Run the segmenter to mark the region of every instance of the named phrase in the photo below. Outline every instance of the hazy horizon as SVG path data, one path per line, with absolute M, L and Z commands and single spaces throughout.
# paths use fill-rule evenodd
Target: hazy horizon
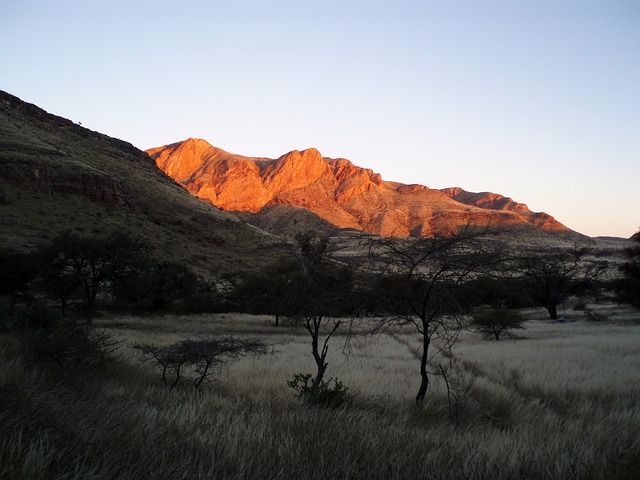
M 640 227 L 640 86 L 640 5 L 632 1 L 544 1 L 527 4 L 503 1 L 473 2 L 288 1 L 188 2 L 116 2 L 43 1 L 11 2 L 0 4 L 1 89 L 54 113 L 146 149 L 198 136 L 227 151 L 243 155 L 275 158 L 293 149 L 317 148 L 325 157 L 346 157 L 356 165 L 378 171 L 385 180 L 426 185 L 431 188 L 459 187 L 469 191 L 489 191 L 510 197 L 536 211 L 545 211 L 570 228 L 588 235 L 629 237 Z

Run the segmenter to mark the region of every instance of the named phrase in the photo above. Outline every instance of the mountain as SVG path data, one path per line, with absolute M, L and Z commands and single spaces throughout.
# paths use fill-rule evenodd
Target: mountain
M 509 197 L 505 197 L 499 194 L 488 192 L 469 192 L 457 187 L 452 187 L 440 190 L 446 195 L 454 200 L 463 204 L 490 210 L 510 211 L 518 214 L 531 224 L 543 230 L 554 232 L 566 232 L 570 230 L 549 214 L 542 212 L 533 212 L 525 204 L 516 202 Z
M 0 246 L 26 251 L 66 230 L 71 230 L 81 235 L 99 235 L 117 230 L 126 232 L 145 243 L 156 257 L 186 263 L 201 273 L 217 273 L 253 267 L 264 263 L 271 253 L 274 237 L 244 222 L 237 217 L 196 199 L 158 169 L 153 160 L 145 153 L 128 143 L 84 128 L 66 119 L 56 116 L 0 90 Z
M 236 155 L 215 147 L 203 140 L 192 138 L 184 141 L 147 150 L 159 168 L 194 195 L 226 211 L 240 212 L 247 221 L 253 220 L 264 228 L 282 226 L 282 218 L 297 219 L 312 212 L 325 225 L 364 231 L 385 236 L 425 236 L 459 231 L 468 228 L 511 228 L 559 233 L 575 233 L 545 213 L 533 213 L 524 205 L 497 194 L 485 193 L 474 194 L 460 189 L 435 190 L 421 185 L 410 185 L 382 180 L 381 176 L 369 169 L 356 166 L 347 159 L 323 157 L 317 149 L 294 150 L 276 159 Z

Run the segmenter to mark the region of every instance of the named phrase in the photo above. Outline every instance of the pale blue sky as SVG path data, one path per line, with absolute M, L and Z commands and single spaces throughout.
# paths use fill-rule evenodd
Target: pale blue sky
M 455 185 L 470 191 L 494 191 L 551 214 L 570 227 L 588 235 L 630 236 L 640 227 L 640 3 L 636 0 L 387 1 L 311 0 L 296 1 L 2 0 L 0 7 L 0 88 L 85 126 L 128 141 L 143 149 L 198 136 L 230 152 L 253 156 L 277 157 L 293 149 L 318 148 L 325 156 L 345 158 L 382 174 L 386 180 L 423 184 L 436 189 Z

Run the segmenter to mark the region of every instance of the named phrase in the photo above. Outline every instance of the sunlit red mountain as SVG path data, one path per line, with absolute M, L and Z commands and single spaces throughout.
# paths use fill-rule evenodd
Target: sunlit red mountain
M 458 188 L 436 190 L 420 185 L 408 185 L 384 180 L 370 169 L 355 166 L 348 159 L 323 157 L 317 149 L 294 150 L 276 159 L 247 157 L 229 153 L 199 139 L 189 139 L 185 141 L 147 150 L 160 169 L 179 183 L 194 195 L 228 211 L 245 211 L 255 213 L 272 212 L 281 208 L 301 207 L 339 228 L 350 228 L 387 236 L 429 236 L 434 234 L 454 232 L 467 228 L 484 228 L 520 226 L 552 232 L 572 232 L 547 213 L 534 213 L 523 204 L 494 193 L 471 193 Z

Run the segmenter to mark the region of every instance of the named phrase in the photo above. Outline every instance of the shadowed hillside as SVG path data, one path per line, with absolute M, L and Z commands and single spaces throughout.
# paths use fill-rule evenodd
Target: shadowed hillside
M 185 263 L 204 273 L 254 266 L 269 257 L 268 247 L 274 241 L 270 235 L 240 221 L 237 217 L 198 200 L 161 172 L 149 156 L 128 143 L 84 128 L 68 120 L 48 113 L 5 92 L 0 93 L 0 247 L 28 250 L 69 228 L 81 235 L 91 236 L 114 230 L 123 231 L 144 242 L 157 257 Z

